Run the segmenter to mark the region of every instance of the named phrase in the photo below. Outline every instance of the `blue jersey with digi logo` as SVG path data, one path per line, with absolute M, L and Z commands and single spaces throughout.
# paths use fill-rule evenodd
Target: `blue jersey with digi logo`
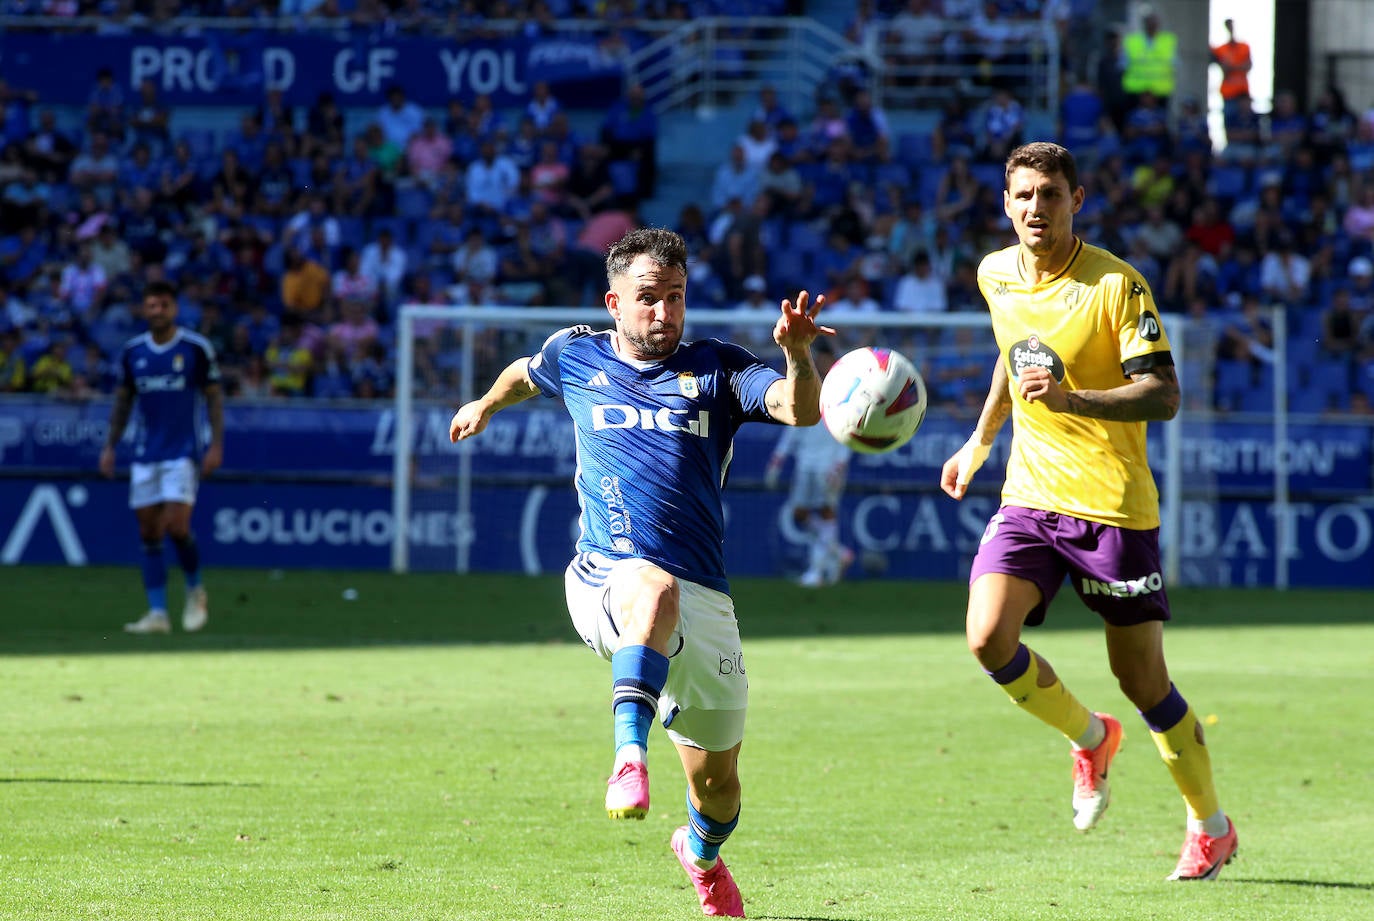
M 133 391 L 139 422 L 135 438 L 134 458 L 136 462 L 148 463 L 186 458 L 198 459 L 201 453 L 200 412 L 201 395 L 207 386 L 220 383 L 220 375 L 213 347 L 203 336 L 178 327 L 171 340 L 161 345 L 154 342 L 150 332 L 133 338 L 125 346 L 120 360 L 121 386 Z
M 655 362 L 636 363 L 623 359 L 614 351 L 611 332 L 576 326 L 554 333 L 529 363 L 529 377 L 544 394 L 561 396 L 575 425 L 578 465 L 575 481 L 581 512 L 578 551 L 594 550 L 612 558 L 643 557 L 675 576 L 728 592 L 723 556 L 724 516 L 721 495 L 732 454 L 734 434 L 745 421 L 773 421 L 765 409 L 766 390 L 781 376 L 744 348 L 712 339 L 682 343 L 673 355 Z

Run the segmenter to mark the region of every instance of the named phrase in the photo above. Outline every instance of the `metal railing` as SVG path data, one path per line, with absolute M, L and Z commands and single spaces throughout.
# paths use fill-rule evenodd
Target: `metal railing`
M 838 65 L 855 63 L 872 73 L 883 72 L 883 60 L 815 20 L 801 17 L 705 17 L 685 23 L 629 56 L 626 74 L 645 88 L 646 96 L 660 113 L 716 108 L 756 93 L 761 83 L 775 87 L 782 102 L 794 112 L 807 112 L 814 101 L 817 86 L 832 78 Z M 881 102 L 882 81 L 874 81 L 875 102 Z

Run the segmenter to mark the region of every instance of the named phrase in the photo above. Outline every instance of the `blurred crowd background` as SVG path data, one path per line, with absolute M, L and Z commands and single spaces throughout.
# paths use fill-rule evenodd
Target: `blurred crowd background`
M 1130 62 L 1133 35 L 1168 28 L 1154 13 L 1115 24 L 1090 0 L 865 0 L 850 9 L 845 37 L 864 54 L 836 60 L 813 98 L 789 106 L 780 87 L 760 82 L 732 102 L 748 106 L 747 127 L 730 142 L 693 152 L 710 163 L 709 186 L 674 190 L 668 222 L 685 236 L 692 252 L 690 305 L 770 310 L 801 286 L 828 292 L 833 306 L 874 312 L 984 311 L 974 274 L 983 254 L 1011 242 L 1001 200 L 1004 156 L 1023 140 L 1057 139 L 1076 153 L 1088 199 L 1075 224 L 1081 237 L 1126 257 L 1150 282 L 1161 308 L 1196 318 L 1210 359 L 1212 409 L 1268 412 L 1275 339 L 1266 307 L 1286 306 L 1293 412 L 1367 414 L 1374 396 L 1374 100 L 1349 100 L 1339 85 L 1325 86 L 1310 105 L 1280 91 L 1268 111 L 1255 111 L 1246 95 L 1227 98 L 1223 144 L 1201 99 L 1158 82 L 1143 88 Z M 165 277 L 180 286 L 180 321 L 216 348 L 231 398 L 389 398 L 394 386 L 395 321 L 399 304 L 600 305 L 605 247 L 662 205 L 678 178 L 667 168 L 656 104 L 635 81 L 597 107 L 567 107 L 552 84 L 537 81 L 519 106 L 499 106 L 481 93 L 422 107 L 404 83 L 391 84 L 380 107 L 344 109 L 327 91 L 300 107 L 265 89 L 257 104 L 188 124 L 151 79 L 126 87 L 107 69 L 92 73 L 84 106 L 58 105 L 15 78 L 0 86 L 0 390 L 78 398 L 111 390 L 120 346 L 139 331 L 138 302 L 144 283 Z M 91 17 L 89 28 L 114 34 L 173 27 L 196 31 L 261 22 L 368 36 L 416 33 L 479 37 L 502 22 L 501 34 L 592 36 L 605 60 L 620 60 L 652 40 L 643 23 L 736 15 L 741 38 L 772 27 L 746 17 L 806 14 L 802 0 L 656 2 L 284 0 L 278 3 L 0 0 L 7 32 L 51 27 L 52 18 Z M 1101 31 L 1100 49 L 1082 59 L 1064 42 L 1054 111 L 1037 111 L 1015 61 L 1038 52 L 1018 43 L 1023 24 L 1066 36 L 1076 22 Z M 975 407 L 985 394 L 986 358 L 961 331 L 922 355 L 934 403 Z M 461 355 L 451 331 L 431 329 L 417 345 L 417 392 L 452 398 Z M 879 100 L 936 100 L 921 128 Z M 899 62 L 902 76 L 875 78 L 863 55 Z M 479 342 L 479 360 L 493 360 L 499 329 Z

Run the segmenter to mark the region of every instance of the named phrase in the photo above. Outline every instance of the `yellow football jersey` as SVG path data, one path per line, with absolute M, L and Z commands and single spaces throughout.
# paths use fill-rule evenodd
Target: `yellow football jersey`
M 1016 245 L 987 255 L 978 269 L 978 284 L 989 306 L 998 349 L 1009 370 L 1014 436 L 1002 495 L 1003 503 L 1056 512 L 1119 527 L 1148 530 L 1159 526 L 1158 494 L 1146 454 L 1146 423 L 1106 421 L 1050 411 L 1044 405 L 1025 402 L 1016 391 L 1020 371 L 1031 364 L 1046 367 L 1065 390 L 1107 390 L 1129 383 L 1129 374 L 1150 367 L 1173 364 L 1169 343 L 1148 285 L 1135 269 L 1106 250 L 1077 241 L 1077 250 L 1064 271 L 1054 278 L 1033 286 L 1023 275 Z

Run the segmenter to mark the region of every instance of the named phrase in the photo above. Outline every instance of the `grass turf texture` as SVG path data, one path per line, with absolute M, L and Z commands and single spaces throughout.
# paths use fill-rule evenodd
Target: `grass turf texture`
M 119 626 L 142 612 L 135 569 L 2 569 L 0 804 L 0 917 L 8 919 L 698 919 L 695 897 L 666 843 L 683 816 L 683 780 L 665 736 L 655 729 L 650 755 L 655 807 L 644 823 L 611 823 L 600 805 L 610 759 L 609 668 L 576 642 L 563 610 L 558 578 L 211 571 L 211 625 L 200 635 L 126 637 Z M 1182 839 L 1183 808 L 1145 730 L 1110 680 L 1097 623 L 1069 596 L 1029 638 L 1088 704 L 1121 715 L 1128 737 L 1112 773 L 1114 804 L 1096 831 L 1082 836 L 1070 826 L 1068 746 L 1050 730 L 1013 709 L 963 648 L 963 585 L 866 581 L 811 593 L 778 581 L 736 583 L 753 698 L 741 769 L 746 794 L 740 830 L 724 849 L 754 918 L 854 921 L 889 919 L 1369 919 L 1374 899 L 1373 731 L 1363 715 L 1370 687 L 1371 596 L 1357 593 L 1177 592 L 1166 642 L 1176 682 L 1205 717 L 1223 801 L 1240 828 L 1241 854 L 1214 885 L 1165 883 Z

